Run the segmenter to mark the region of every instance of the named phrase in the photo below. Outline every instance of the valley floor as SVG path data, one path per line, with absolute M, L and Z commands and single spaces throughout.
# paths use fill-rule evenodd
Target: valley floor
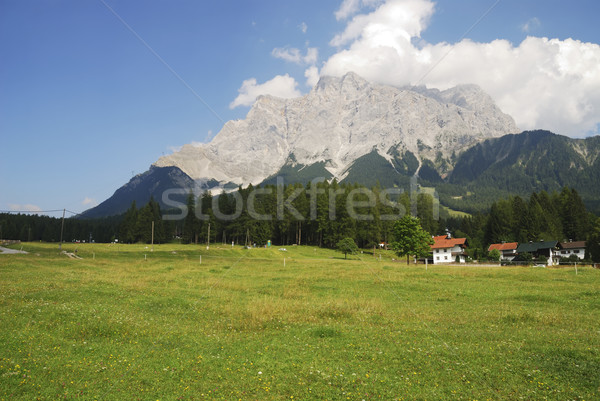
M 513 399 L 588 400 L 600 398 L 600 270 L 585 268 L 545 269 L 511 267 L 408 265 L 395 261 L 392 253 L 354 255 L 345 261 L 342 253 L 310 247 L 280 247 L 247 250 L 230 246 L 154 245 L 63 244 L 63 250 L 83 258 L 74 260 L 58 252 L 58 244 L 20 243 L 28 254 L 0 255 L 0 399 L 169 400 L 181 399 L 304 400 L 442 399 L 488 400 Z

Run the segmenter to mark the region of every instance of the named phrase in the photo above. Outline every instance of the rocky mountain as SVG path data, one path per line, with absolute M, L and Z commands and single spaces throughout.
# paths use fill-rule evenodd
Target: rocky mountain
M 518 133 L 513 119 L 500 111 L 489 96 L 473 85 L 463 85 L 443 91 L 421 87 L 401 88 L 372 84 L 352 73 L 341 78 L 323 77 L 308 95 L 294 99 L 281 99 L 269 96 L 259 97 L 244 120 L 229 121 L 210 143 L 198 146 L 186 145 L 178 152 L 161 158 L 146 172 L 135 177 L 106 201 L 84 213 L 84 217 L 99 217 L 123 213 L 134 199 L 140 207 L 152 196 L 166 209 L 161 196 L 166 189 L 180 188 L 187 191 L 234 189 L 239 185 L 275 184 L 280 176 L 285 183 L 307 182 L 316 178 L 334 179 L 371 186 L 378 182 L 384 187 L 398 186 L 406 188 L 411 176 L 417 175 L 422 186 L 435 187 L 443 204 L 457 210 L 472 212 L 485 209 L 495 200 L 510 194 L 528 194 L 534 191 L 559 189 L 567 184 L 579 191 L 591 210 L 600 211 L 600 137 L 573 139 L 543 131 Z M 186 195 L 170 197 L 183 203 Z
M 166 190 L 179 189 L 184 190 L 181 192 L 188 192 L 196 187 L 197 183 L 177 167 L 161 167 L 151 166 L 149 170 L 132 178 L 128 183 L 121 187 L 108 199 L 93 208 L 87 210 L 81 214 L 81 218 L 96 218 L 116 215 L 124 213 L 131 205 L 134 200 L 139 208 L 148 202 L 152 196 L 159 203 L 162 209 L 167 209 L 168 205 L 163 202 L 162 195 Z M 186 195 L 182 194 L 174 194 L 169 197 L 170 199 L 184 203 Z
M 393 170 L 398 159 L 405 157 L 416 159 L 418 164 L 424 160 L 431 160 L 438 173 L 443 176 L 450 170 L 452 155 L 456 155 L 481 140 L 518 132 L 513 119 L 501 111 L 487 94 L 475 85 L 463 85 L 443 91 L 421 87 L 396 87 L 372 84 L 352 72 L 340 78 L 323 77 L 307 95 L 293 99 L 282 99 L 269 96 L 260 96 L 245 119 L 227 122 L 211 142 L 200 146 L 186 145 L 179 151 L 159 159 L 154 165 L 159 167 L 176 166 L 195 180 L 216 180 L 221 184 L 258 184 L 279 173 L 311 166 L 323 173 L 323 177 L 336 177 L 340 181 L 351 173 L 353 164 L 360 158 L 373 153 L 386 161 Z
M 438 173 L 433 162 L 427 159 L 421 164 L 418 183 L 423 186 L 435 188 L 442 204 L 456 210 L 474 212 L 486 210 L 494 201 L 512 195 L 528 196 L 531 192 L 558 191 L 565 185 L 578 191 L 590 211 L 600 215 L 600 136 L 578 139 L 574 139 L 544 131 L 527 131 L 519 134 L 511 134 L 477 143 L 457 156 L 447 177 L 442 178 Z M 185 191 L 195 191 L 218 186 L 218 181 L 200 182 L 195 181 L 177 167 L 161 167 L 152 166 L 148 172 L 136 176 L 129 183 L 117 190 L 113 196 L 98 206 L 85 212 L 83 217 L 102 217 L 123 213 L 134 199 L 140 207 L 153 196 L 165 210 L 169 208 L 162 201 L 162 194 L 165 190 L 179 188 Z M 374 150 L 356 159 L 344 181 L 372 186 L 379 182 L 384 188 L 398 184 L 408 190 L 408 179 L 419 169 L 419 160 L 408 151 L 403 155 L 395 154 L 391 163 Z M 292 157 L 277 175 L 284 178 L 284 182 L 307 182 L 318 177 L 331 178 L 323 162 L 308 166 L 296 163 Z M 274 184 L 278 181 L 275 174 L 265 180 L 264 184 Z M 186 195 L 173 195 L 169 198 L 183 203 Z

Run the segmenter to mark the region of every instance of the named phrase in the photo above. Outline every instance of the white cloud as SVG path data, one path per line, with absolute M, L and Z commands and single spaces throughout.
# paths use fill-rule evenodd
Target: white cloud
M 317 84 L 320 77 L 319 71 L 317 67 L 313 65 L 314 66 L 312 66 L 305 70 L 304 75 L 306 77 L 307 81 L 306 80 L 306 85 L 312 88 L 313 87 Z
M 313 47 L 309 47 L 304 58 L 304 62 L 308 64 L 314 64 L 317 62 L 318 58 L 318 49 Z
M 306 23 L 304 22 L 303 22 L 297 27 L 299 27 L 302 32 L 302 33 L 306 34 L 308 27 Z
M 290 62 L 297 64 L 313 64 L 317 62 L 318 56 L 318 49 L 309 47 L 307 50 L 305 55 L 302 55 L 300 50 L 296 48 L 290 47 L 284 48 L 274 48 L 272 52 L 272 56 Z
M 283 59 L 283 60 L 299 64 L 302 62 L 302 57 L 299 49 L 295 48 L 274 48 L 272 51 L 272 56 L 276 58 Z
M 87 205 L 93 206 L 91 205 L 96 205 L 97 203 L 95 199 L 89 197 L 85 197 L 81 204 L 84 206 L 89 206 Z
M 344 31 L 334 37 L 329 44 L 341 48 L 323 64 L 321 75 L 340 76 L 351 70 L 371 81 L 400 86 L 410 84 L 422 84 L 443 89 L 462 83 L 476 83 L 492 96 L 503 111 L 513 116 L 521 129 L 544 128 L 563 135 L 580 136 L 597 128 L 600 121 L 600 45 L 571 39 L 564 40 L 529 37 L 517 46 L 505 40 L 496 40 L 489 43 L 479 43 L 466 39 L 454 44 L 446 43 L 430 44 L 418 39 L 427 26 L 434 11 L 434 3 L 429 0 L 389 0 L 371 12 L 355 16 L 348 22 Z M 336 17 L 351 14 L 364 3 L 346 0 L 336 13 Z
M 296 89 L 298 85 L 294 78 L 291 77 L 287 74 L 284 75 L 277 75 L 272 79 L 261 84 L 258 84 L 256 78 L 251 78 L 243 82 L 241 88 L 238 90 L 239 94 L 234 101 L 230 103 L 229 107 L 232 109 L 241 106 L 251 106 L 259 95 L 270 95 L 282 98 L 291 98 L 298 97 L 302 95 L 300 91 Z
M 528 33 L 540 27 L 541 25 L 541 21 L 536 17 L 532 17 L 534 18 L 529 19 L 526 23 L 521 26 L 522 31 L 526 33 Z
M 335 12 L 336 20 L 342 20 L 347 18 L 351 15 L 355 14 L 359 10 L 360 6 L 360 0 L 344 0 L 340 6 L 340 8 Z
M 434 5 L 431 1 L 423 0 L 390 0 L 371 13 L 356 16 L 348 23 L 344 32 L 335 36 L 329 43 L 333 46 L 342 46 L 358 40 L 374 47 L 390 46 L 394 48 L 406 41 L 410 42 L 411 37 L 418 37 L 425 28 L 434 10 Z
M 41 212 L 42 210 L 39 206 L 31 204 L 8 204 L 9 210 L 17 212 L 19 211 L 22 212 L 29 212 L 34 213 Z
M 361 8 L 366 7 L 371 7 L 376 5 L 382 2 L 382 0 L 344 0 L 337 11 L 335 12 L 335 16 L 337 20 L 344 20 L 355 14 L 360 11 Z

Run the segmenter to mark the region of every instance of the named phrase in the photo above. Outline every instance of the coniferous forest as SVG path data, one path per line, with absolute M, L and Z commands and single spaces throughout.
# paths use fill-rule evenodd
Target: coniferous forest
M 427 192 L 407 192 L 387 193 L 378 186 L 368 189 L 357 184 L 339 184 L 336 180 L 314 184 L 293 184 L 285 186 L 241 187 L 236 191 L 214 195 L 207 191 L 198 197 L 190 194 L 185 205 L 162 212 L 154 198 L 140 208 L 134 202 L 124 215 L 94 220 L 72 218 L 64 219 L 63 242 L 80 241 L 110 242 L 116 240 L 123 243 L 150 242 L 152 238 L 152 222 L 154 222 L 154 244 L 175 241 L 191 244 L 219 243 L 264 246 L 268 241 L 276 245 L 309 245 L 333 248 L 344 238 L 353 238 L 359 247 L 369 249 L 378 243 L 393 243 L 392 229 L 394 222 L 408 212 L 417 216 L 425 230 L 432 235 L 442 235 L 449 231 L 455 237 L 466 237 L 470 245 L 469 256 L 474 259 L 486 258 L 489 244 L 501 242 L 524 242 L 544 240 L 587 240 L 591 252 L 600 247 L 600 219 L 588 211 L 576 190 L 565 187 L 559 192 L 545 192 L 533 193 L 527 198 L 512 196 L 494 202 L 488 212 L 458 216 L 443 208 L 438 208 L 439 202 Z M 56 242 L 60 239 L 61 219 L 44 216 L 0 213 L 0 237 L 7 239 Z

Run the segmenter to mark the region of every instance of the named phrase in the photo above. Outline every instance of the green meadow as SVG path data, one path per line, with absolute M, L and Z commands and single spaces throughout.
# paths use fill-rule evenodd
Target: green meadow
M 0 400 L 219 400 L 600 400 L 600 270 L 589 268 L 542 268 L 455 266 L 408 266 L 394 260 L 392 253 L 355 255 L 345 261 L 342 253 L 311 247 L 256 249 L 226 246 L 155 245 L 153 250 L 147 245 L 63 244 L 63 250 L 77 252 L 78 260 L 59 253 L 57 244 L 23 243 L 27 255 L 0 255 Z

